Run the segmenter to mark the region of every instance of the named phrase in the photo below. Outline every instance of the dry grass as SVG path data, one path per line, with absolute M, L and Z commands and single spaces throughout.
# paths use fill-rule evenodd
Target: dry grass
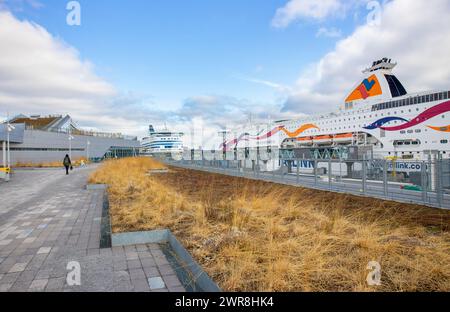
M 109 161 L 90 177 L 93 183 L 106 183 L 110 185 L 111 214 L 114 232 L 135 231 L 162 228 L 170 228 L 217 283 L 226 291 L 450 291 L 450 212 L 418 206 L 299 188 L 181 169 L 171 168 L 170 174 L 146 176 L 148 169 L 164 167 L 147 157 Z M 382 286 L 368 286 L 366 282 L 368 261 L 376 260 L 382 265 Z
M 49 162 L 39 163 L 23 163 L 19 162 L 13 167 L 18 168 L 52 168 L 63 167 L 63 162 L 62 160 L 60 161 Z M 82 157 L 72 161 L 72 165 L 75 167 L 79 167 L 80 166 L 82 161 L 86 164 L 90 163 L 89 162 L 86 157 Z

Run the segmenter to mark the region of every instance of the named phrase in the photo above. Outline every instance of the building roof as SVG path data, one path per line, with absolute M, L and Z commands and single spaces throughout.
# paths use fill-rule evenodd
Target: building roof
M 137 137 L 133 136 L 127 136 L 120 133 L 111 133 L 92 131 L 83 130 L 77 127 L 77 126 L 69 115 L 61 116 L 63 115 L 52 115 L 46 116 L 34 115 L 28 116 L 21 114 L 9 120 L 10 123 L 15 125 L 20 125 L 20 129 L 24 128 L 24 130 L 36 130 L 54 132 L 59 132 L 70 133 L 74 135 L 89 136 L 130 140 L 137 141 Z M 5 121 L 2 125 L 6 125 Z
M 38 130 L 46 130 L 64 118 L 61 116 L 30 116 L 20 115 L 16 117 L 15 117 L 10 120 L 10 123 L 15 124 L 25 124 L 27 128 L 30 128 Z

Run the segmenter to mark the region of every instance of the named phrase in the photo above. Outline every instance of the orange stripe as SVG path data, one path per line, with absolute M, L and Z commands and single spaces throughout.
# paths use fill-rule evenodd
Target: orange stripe
M 297 137 L 299 135 L 307 130 L 312 129 L 312 128 L 319 129 L 316 125 L 312 124 L 306 124 L 295 130 L 297 131 L 291 132 L 289 131 L 283 127 L 281 130 L 288 136 L 291 138 Z
M 444 132 L 450 132 L 450 125 L 446 126 L 440 127 L 427 126 L 430 128 L 437 131 Z

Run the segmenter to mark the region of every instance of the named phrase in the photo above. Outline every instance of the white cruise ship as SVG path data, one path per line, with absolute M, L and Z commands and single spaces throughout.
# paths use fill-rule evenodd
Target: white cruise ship
M 423 160 L 427 158 L 430 151 L 440 154 L 442 158 L 450 158 L 450 90 L 434 91 L 418 93 L 408 93 L 400 82 L 392 72 L 396 64 L 389 59 L 384 58 L 373 63 L 371 67 L 363 71 L 365 76 L 361 80 L 347 96 L 341 108 L 335 112 L 320 114 L 296 120 L 283 121 L 262 125 L 257 125 L 234 131 L 228 134 L 227 139 L 220 147 L 230 151 L 234 149 L 271 146 L 290 148 L 315 147 L 333 147 L 342 145 L 353 146 L 367 146 L 371 148 L 375 156 L 379 158 L 390 158 Z
M 182 139 L 183 133 L 177 132 L 173 132 L 166 129 L 163 131 L 155 131 L 154 127 L 151 124 L 149 127 L 149 136 L 142 139 L 141 145 L 143 154 L 148 155 L 160 157 L 170 157 L 171 155 L 180 154 L 183 152 L 183 144 Z

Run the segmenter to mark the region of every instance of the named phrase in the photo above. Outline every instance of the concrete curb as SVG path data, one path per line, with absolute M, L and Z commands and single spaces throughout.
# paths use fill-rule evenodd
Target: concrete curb
M 221 290 L 218 286 L 192 257 L 188 251 L 183 246 L 169 229 L 165 229 L 163 230 L 159 230 L 140 232 L 133 232 L 112 234 L 111 240 L 113 245 L 111 247 L 151 243 L 164 244 L 168 244 L 179 267 L 183 271 L 176 270 L 178 277 L 182 280 L 186 280 L 186 275 L 191 281 L 187 281 L 194 284 L 193 291 L 210 292 L 221 292 Z
M 100 248 L 107 248 L 121 246 L 144 244 L 160 244 L 165 245 L 169 248 L 163 248 L 170 262 L 174 263 L 176 273 L 178 277 L 183 283 L 186 288 L 190 288 L 194 292 L 222 292 L 218 286 L 192 257 L 189 253 L 178 240 L 169 229 L 137 232 L 132 232 L 112 234 L 109 210 L 109 200 L 107 191 L 108 185 L 102 184 L 89 184 L 85 186 L 87 190 L 103 190 L 103 208 L 101 222 L 101 231 Z
M 111 248 L 111 238 L 112 228 L 110 219 L 109 208 L 109 199 L 107 191 L 108 185 L 102 184 L 86 184 L 86 190 L 90 191 L 94 191 L 101 190 L 102 195 L 102 212 L 100 228 L 100 249 L 107 248 Z
M 86 186 L 86 190 L 107 190 L 108 186 L 109 185 L 101 184 L 87 184 Z

